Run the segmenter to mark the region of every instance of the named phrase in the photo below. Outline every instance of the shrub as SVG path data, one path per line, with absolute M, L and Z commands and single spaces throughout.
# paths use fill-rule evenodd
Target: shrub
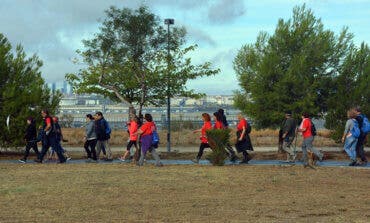
M 227 158 L 227 154 L 225 150 L 227 144 L 229 143 L 230 139 L 230 130 L 228 129 L 211 129 L 213 130 L 209 130 L 206 132 L 209 144 L 212 150 L 212 151 L 207 157 L 207 159 L 213 164 L 211 165 L 220 166 L 224 165 L 225 159 Z

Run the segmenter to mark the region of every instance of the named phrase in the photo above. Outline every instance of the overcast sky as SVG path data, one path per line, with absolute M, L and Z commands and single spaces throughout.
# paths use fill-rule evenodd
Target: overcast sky
M 202 78 L 189 83 L 188 88 L 209 94 L 232 94 L 232 91 L 238 88 L 237 79 L 232 67 L 232 62 L 239 49 L 246 44 L 254 43 L 259 32 L 264 31 L 272 34 L 279 18 L 288 19 L 292 16 L 293 7 L 305 3 L 314 13 L 316 17 L 321 18 L 325 28 L 333 31 L 338 34 L 344 26 L 348 26 L 350 32 L 354 33 L 356 45 L 362 42 L 370 43 L 370 0 L 314 0 L 308 1 L 290 0 L 154 0 L 15 0 L 0 0 L 0 32 L 4 34 L 13 45 L 21 44 L 29 55 L 36 53 L 44 62 L 42 73 L 47 82 L 63 82 L 65 73 L 78 71 L 78 67 L 70 61 L 77 56 L 75 51 L 82 48 L 81 40 L 90 38 L 97 32 L 100 24 L 99 19 L 104 19 L 104 11 L 110 6 L 136 8 L 142 4 L 148 5 L 152 11 L 162 19 L 174 17 L 176 26 L 185 26 L 188 32 L 188 45 L 196 43 L 199 47 L 192 55 L 193 63 L 201 63 L 207 61 L 212 62 L 215 68 L 221 68 L 221 73 L 214 77 Z

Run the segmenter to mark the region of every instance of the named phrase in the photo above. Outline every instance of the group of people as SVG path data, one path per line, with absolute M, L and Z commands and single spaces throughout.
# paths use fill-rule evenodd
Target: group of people
M 195 159 L 191 160 L 195 163 L 198 163 L 202 156 L 205 148 L 210 148 L 206 132 L 207 130 L 216 129 L 225 129 L 229 126 L 223 109 L 219 109 L 218 111 L 213 114 L 214 118 L 214 125 L 212 126 L 210 114 L 206 113 L 202 114 L 203 125 L 200 129 L 194 130 L 194 133 L 200 132 L 201 134 L 200 138 L 201 142 L 200 144 L 198 153 Z M 239 162 L 242 164 L 247 164 L 250 159 L 251 161 L 251 157 L 247 152 L 248 150 L 253 151 L 253 147 L 249 136 L 250 130 L 250 125 L 241 113 L 239 113 L 238 116 L 239 123 L 238 123 L 236 128 L 237 132 L 237 141 L 235 145 L 237 152 L 242 153 L 244 158 Z M 230 158 L 230 161 L 235 162 L 237 159 L 237 157 L 234 150 L 230 144 L 225 145 L 225 149 L 228 154 Z
M 58 157 L 60 163 L 63 163 L 70 159 L 68 153 L 62 147 L 60 142 L 64 140 L 60 125 L 59 125 L 57 117 L 51 117 L 47 109 L 43 109 L 41 112 L 41 116 L 43 117 L 43 124 L 39 127 L 39 131 L 37 131 L 36 126 L 35 119 L 32 117 L 27 118 L 27 127 L 26 132 L 24 138 L 26 145 L 24 156 L 19 161 L 26 164 L 29 153 L 32 148 L 33 149 L 37 157 L 34 161 L 40 163 L 43 161 L 44 157 L 48 151 L 51 146 L 52 150 L 50 153 L 51 158 L 55 152 Z M 38 142 L 42 142 L 42 148 L 40 152 L 39 152 L 37 144 Z
M 297 152 L 292 144 L 296 138 L 297 133 L 301 133 L 303 138 L 302 147 L 301 146 L 303 155 L 302 159 L 304 166 L 308 166 L 308 151 L 313 153 L 319 161 L 323 160 L 325 154 L 313 147 L 314 136 L 316 135 L 316 129 L 307 112 L 302 113 L 302 121 L 298 128 L 295 120 L 292 116 L 292 111 L 285 111 L 285 118 L 282 123 L 279 133 L 279 151 L 284 151 L 287 155 L 286 162 L 294 162 L 296 158 Z M 367 166 L 367 159 L 365 155 L 364 146 L 366 140 L 367 132 L 363 127 L 364 120 L 366 116 L 361 113 L 360 107 L 350 108 L 347 113 L 348 119 L 346 123 L 342 139 L 344 146 L 344 151 L 347 153 L 351 160 L 349 166 Z M 353 134 L 356 129 L 358 134 Z M 358 155 L 359 160 L 356 159 Z
M 26 142 L 24 157 L 18 161 L 25 163 L 29 155 L 30 150 L 33 149 L 37 157 L 34 162 L 41 163 L 50 147 L 57 155 L 60 163 L 63 163 L 70 159 L 66 151 L 62 148 L 61 143 L 64 139 L 57 117 L 51 117 L 47 109 L 40 111 L 43 118 L 43 124 L 37 133 L 35 121 L 31 116 L 27 120 L 27 129 L 24 138 Z M 139 165 L 143 165 L 147 153 L 150 152 L 156 161 L 156 166 L 161 166 L 163 165 L 156 151 L 158 147 L 158 139 L 157 128 L 150 113 L 140 118 L 132 114 L 130 120 L 127 124 L 127 130 L 129 134 L 129 139 L 126 150 L 119 160 L 125 162 L 131 158 Z M 292 116 L 292 111 L 286 111 L 279 133 L 279 151 L 287 154 L 286 162 L 295 162 L 296 158 L 297 152 L 293 143 L 297 137 L 297 133 L 301 133 L 303 138 L 302 147 L 301 146 L 303 155 L 302 159 L 304 166 L 308 166 L 308 152 L 313 153 L 321 162 L 324 158 L 324 154 L 320 151 L 313 147 L 314 136 L 316 135 L 316 129 L 307 112 L 302 113 L 302 121 L 298 127 L 296 121 Z M 97 162 L 100 158 L 100 153 L 103 152 L 102 160 L 109 161 L 113 161 L 113 156 L 109 144 L 111 129 L 108 123 L 101 112 L 96 112 L 95 115 L 87 114 L 84 141 L 84 146 L 87 156 L 87 162 Z M 342 139 L 344 145 L 344 149 L 351 160 L 350 166 L 367 165 L 367 159 L 365 155 L 364 148 L 367 133 L 363 128 L 363 124 L 366 116 L 362 114 L 359 106 L 351 109 L 347 113 L 348 117 Z M 214 125 L 211 122 L 211 116 L 207 113 L 202 114 L 203 125 L 200 129 L 194 130 L 194 133 L 200 133 L 200 144 L 198 154 L 192 161 L 195 163 L 199 163 L 205 148 L 211 148 L 206 134 L 207 130 L 216 129 L 227 129 L 229 126 L 223 109 L 219 109 L 217 112 L 213 113 Z M 238 163 L 246 164 L 252 159 L 248 151 L 253 151 L 252 143 L 249 134 L 251 130 L 251 126 L 243 115 L 239 113 L 236 128 L 236 135 L 237 139 L 235 145 L 236 151 L 243 154 L 243 159 Z M 236 162 L 238 158 L 232 146 L 228 143 L 225 147 L 225 151 L 232 162 Z M 42 143 L 42 149 L 39 153 L 37 146 L 38 141 Z M 134 145 L 135 149 L 135 155 L 131 157 L 131 150 Z

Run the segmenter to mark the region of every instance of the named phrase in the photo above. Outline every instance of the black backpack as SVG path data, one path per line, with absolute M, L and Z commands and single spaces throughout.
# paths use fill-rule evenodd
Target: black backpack
M 311 121 L 311 131 L 312 136 L 316 136 L 317 135 L 317 131 L 315 126 L 313 122 L 312 121 L 313 120 L 309 120 Z
M 252 129 L 252 128 L 249 122 L 247 120 L 247 125 L 246 134 L 250 134 Z

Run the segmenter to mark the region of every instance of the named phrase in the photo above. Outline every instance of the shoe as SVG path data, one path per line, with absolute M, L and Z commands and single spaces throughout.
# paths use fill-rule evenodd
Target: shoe
M 361 166 L 367 166 L 367 161 L 362 161 L 360 165 Z
M 353 161 L 348 165 L 351 166 L 356 166 L 357 162 L 358 161 Z
M 42 163 L 42 161 L 38 159 L 35 159 L 34 162 L 38 163 Z
M 18 161 L 21 163 L 26 163 L 26 159 L 19 159 Z
M 231 162 L 236 162 L 237 159 L 238 161 L 238 157 L 234 155 L 234 157 L 233 155 L 230 159 Z
M 190 160 L 195 163 L 199 163 L 199 158 L 195 158 L 195 159 Z
M 68 161 L 72 159 L 71 157 L 67 157 L 66 161 L 67 160 Z
M 126 162 L 126 160 L 121 157 L 120 157 L 117 159 L 123 162 Z
M 89 163 L 91 163 L 92 159 L 90 158 L 89 158 L 84 162 Z
M 243 160 L 238 163 L 240 164 L 248 164 L 248 160 Z
M 112 159 L 108 159 L 108 158 L 104 160 L 107 162 L 112 162 L 114 160 Z
M 161 163 L 154 165 L 157 167 L 163 167 L 163 164 Z

